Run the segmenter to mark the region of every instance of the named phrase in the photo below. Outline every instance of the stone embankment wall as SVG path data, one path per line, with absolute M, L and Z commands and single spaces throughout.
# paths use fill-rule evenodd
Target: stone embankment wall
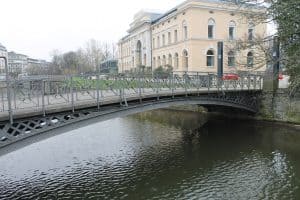
M 294 96 L 291 97 L 286 89 L 280 89 L 275 92 L 263 92 L 263 93 L 260 100 L 260 109 L 257 117 L 259 119 L 277 121 L 288 122 L 300 124 L 300 95 L 299 93 Z

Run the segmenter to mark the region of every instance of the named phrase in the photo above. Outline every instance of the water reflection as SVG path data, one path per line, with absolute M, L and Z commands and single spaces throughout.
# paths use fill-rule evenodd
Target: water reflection
M 77 199 L 210 199 L 299 199 L 300 173 L 300 135 L 295 131 L 282 127 L 275 127 L 260 123 L 243 121 L 227 120 L 190 112 L 179 112 L 164 110 L 160 110 L 99 123 L 63 134 L 29 146 L 18 151 L 0 157 L 0 199 L 60 199 L 64 198 Z

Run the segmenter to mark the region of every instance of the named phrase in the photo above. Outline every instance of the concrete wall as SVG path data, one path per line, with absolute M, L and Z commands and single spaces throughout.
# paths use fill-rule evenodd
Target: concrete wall
M 260 119 L 262 119 L 280 121 L 296 123 L 300 124 L 300 94 L 298 94 L 292 97 L 290 97 L 287 90 L 286 90 L 281 89 L 274 93 L 272 92 L 264 92 L 260 99 L 261 103 L 260 107 L 260 111 L 257 117 Z

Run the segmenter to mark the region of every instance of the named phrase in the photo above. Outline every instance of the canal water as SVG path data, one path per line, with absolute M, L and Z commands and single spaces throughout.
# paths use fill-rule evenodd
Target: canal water
M 300 199 L 300 132 L 281 125 L 272 125 L 267 123 L 247 121 L 240 121 L 219 117 L 184 111 L 158 110 L 90 125 L 41 141 L 0 157 L 0 199 L 112 199 L 228 199 Z

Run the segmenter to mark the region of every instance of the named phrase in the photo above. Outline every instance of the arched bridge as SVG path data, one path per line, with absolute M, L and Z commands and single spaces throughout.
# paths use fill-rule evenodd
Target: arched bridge
M 172 106 L 191 104 L 201 105 L 207 107 L 218 106 L 238 109 L 253 113 L 257 112 L 257 98 L 262 88 L 263 81 L 262 76 L 250 74 L 240 75 L 230 75 L 219 78 L 214 74 L 177 72 L 173 74 L 144 75 L 146 74 L 108 76 L 99 74 L 86 76 L 65 76 L 33 77 L 26 79 L 9 79 L 5 82 L 0 82 L 1 86 L 0 117 L 0 148 L 6 147 L 13 144 L 35 136 L 40 136 L 51 130 L 63 127 L 72 124 L 78 125 L 84 121 L 100 121 L 112 118 L 145 111 Z

